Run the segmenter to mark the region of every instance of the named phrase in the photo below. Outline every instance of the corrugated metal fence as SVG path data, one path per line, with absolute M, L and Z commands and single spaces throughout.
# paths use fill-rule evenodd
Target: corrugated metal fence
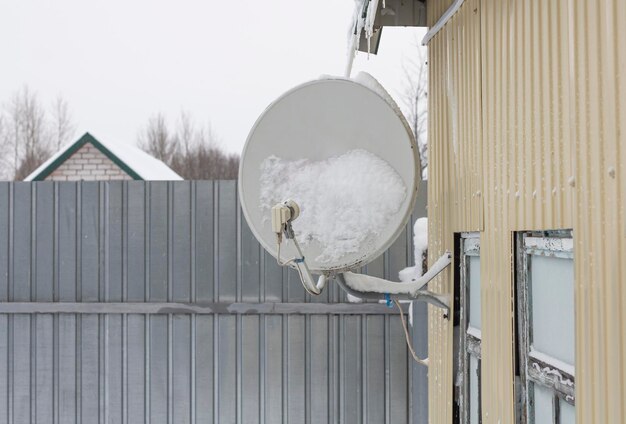
M 258 245 L 239 210 L 235 181 L 137 182 L 0 183 L 0 423 L 144 423 L 336 423 L 385 423 L 423 422 L 426 417 L 426 374 L 410 364 L 397 311 L 378 304 L 348 304 L 340 289 L 332 284 L 319 298 L 305 294 L 295 273 L 276 266 L 275 260 Z M 412 261 L 411 238 L 406 231 L 384 256 L 369 265 L 365 271 L 373 275 L 394 278 L 399 270 Z M 418 307 L 419 316 L 420 354 L 425 354 L 425 307 Z

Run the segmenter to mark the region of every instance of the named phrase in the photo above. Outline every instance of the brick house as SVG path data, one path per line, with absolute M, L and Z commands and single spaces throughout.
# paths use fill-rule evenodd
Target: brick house
M 90 181 L 103 180 L 182 180 L 182 178 L 164 163 L 136 147 L 131 145 L 123 145 L 99 141 L 89 133 L 85 134 L 75 142 L 65 146 L 40 166 L 24 180 L 27 181 L 71 181 L 86 180 Z

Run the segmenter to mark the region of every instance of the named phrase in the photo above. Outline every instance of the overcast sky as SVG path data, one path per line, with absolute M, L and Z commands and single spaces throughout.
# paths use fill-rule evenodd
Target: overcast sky
M 68 101 L 77 127 L 77 136 L 87 131 L 100 138 L 121 143 L 135 143 L 138 133 L 151 115 L 162 111 L 173 123 L 182 108 L 200 122 L 210 121 L 226 150 L 240 152 L 255 120 L 268 104 L 291 87 L 324 74 L 343 75 L 346 62 L 347 35 L 353 7 L 353 0 L 241 0 L 237 1 L 89 0 L 13 0 L 0 3 L 0 103 L 5 103 L 16 90 L 27 84 L 48 105 L 59 94 Z M 424 30 L 412 28 L 385 28 L 378 57 L 359 53 L 352 74 L 362 70 L 370 72 L 395 96 L 402 90 L 402 66 L 404 56 L 412 56 Z

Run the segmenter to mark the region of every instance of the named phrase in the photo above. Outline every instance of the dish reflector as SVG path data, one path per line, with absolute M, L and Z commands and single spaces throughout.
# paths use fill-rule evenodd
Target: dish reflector
M 328 238 L 315 236 L 328 230 L 332 223 L 327 220 L 313 220 L 311 199 L 293 198 L 275 198 L 275 202 L 293 200 L 301 207 L 301 216 L 294 221 L 293 226 L 310 270 L 315 273 L 337 273 L 363 266 L 384 252 L 401 232 L 411 213 L 420 179 L 416 144 L 412 133 L 401 112 L 391 98 L 371 76 L 361 74 L 356 80 L 329 78 L 312 81 L 293 88 L 270 105 L 257 120 L 249 135 L 242 153 L 239 175 L 239 192 L 242 209 L 252 232 L 266 250 L 277 257 L 276 234 L 272 232 L 270 212 L 267 197 L 268 166 L 275 167 L 277 163 L 284 165 L 283 174 L 274 174 L 270 180 L 282 187 L 290 185 L 292 175 L 289 170 L 307 167 L 309 173 L 299 174 L 298 182 L 311 187 L 293 193 L 320 191 L 321 177 L 316 172 L 332 162 L 344 171 L 349 171 L 342 164 L 354 157 L 365 157 L 372 161 L 363 163 L 381 164 L 380 179 L 373 169 L 356 168 L 358 172 L 337 173 L 337 184 L 325 184 L 324 192 L 316 194 L 327 200 L 333 196 L 338 201 L 325 204 L 314 213 L 342 219 L 344 223 L 352 223 L 352 217 L 342 207 L 354 192 L 348 192 L 351 182 L 363 182 L 368 175 L 372 181 L 365 187 L 372 187 L 366 194 L 383 193 L 404 188 L 404 195 L 395 197 L 398 201 L 387 209 L 376 203 L 377 199 L 361 196 L 348 203 L 353 206 L 366 199 L 365 207 L 357 210 L 362 220 L 371 211 L 382 209 L 389 212 L 374 230 L 354 242 L 349 225 L 342 226 L 335 232 L 337 245 L 352 240 L 349 247 L 338 254 L 335 248 L 330 255 Z M 281 250 L 282 260 L 296 255 L 293 243 L 283 243 Z M 299 239 L 298 222 L 309 224 L 306 240 Z M 391 187 L 378 187 L 377 183 L 385 180 L 402 182 Z M 327 173 L 324 179 L 334 178 Z M 309 228 L 317 224 L 319 228 Z

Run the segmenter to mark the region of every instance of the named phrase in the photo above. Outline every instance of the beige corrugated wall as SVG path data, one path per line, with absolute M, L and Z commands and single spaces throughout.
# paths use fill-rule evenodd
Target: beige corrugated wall
M 581 423 L 596 423 L 623 422 L 626 418 L 626 283 L 626 29 L 626 4 L 625 0 L 599 1 L 592 0 L 578 1 L 570 0 L 570 36 L 572 40 L 570 65 L 572 122 L 571 131 L 575 152 L 575 166 L 577 170 L 575 214 L 576 266 L 577 386 L 577 412 Z
M 429 66 L 432 80 L 429 87 L 430 109 L 429 131 L 431 135 L 429 156 L 432 166 L 429 170 L 429 184 L 434 184 L 433 189 L 429 189 L 428 205 L 430 244 L 429 252 L 431 262 L 447 250 L 453 251 L 454 231 L 483 230 L 482 195 L 482 132 L 480 62 L 480 15 L 474 11 L 478 4 L 478 0 L 468 0 L 467 4 L 448 27 L 429 44 Z M 441 310 L 431 308 L 429 315 L 429 355 L 431 362 L 429 374 L 429 412 L 431 422 L 450 422 L 452 407 L 452 321 L 443 320 Z M 434 284 L 434 290 L 446 293 L 452 292 L 453 268 L 448 268 Z M 448 6 L 437 8 L 437 4 L 428 4 L 428 13 L 443 13 Z
M 514 324 L 513 303 L 513 232 L 520 230 L 573 228 L 576 243 L 575 264 L 576 292 L 576 403 L 578 423 L 618 423 L 626 413 L 626 312 L 621 311 L 626 305 L 626 172 L 626 129 L 620 129 L 626 121 L 626 31 L 626 2 L 622 0 L 566 0 L 542 1 L 466 0 L 461 9 L 429 44 L 430 84 L 430 176 L 429 189 L 430 261 L 453 246 L 453 232 L 481 230 L 483 397 L 483 423 L 512 423 L 514 418 L 513 357 Z M 452 412 L 452 329 L 439 310 L 430 309 L 430 418 L 433 423 L 450 423 Z M 428 4 L 429 25 L 433 25 L 452 2 L 431 0 Z M 446 271 L 434 284 L 436 290 L 452 293 L 454 270 Z

